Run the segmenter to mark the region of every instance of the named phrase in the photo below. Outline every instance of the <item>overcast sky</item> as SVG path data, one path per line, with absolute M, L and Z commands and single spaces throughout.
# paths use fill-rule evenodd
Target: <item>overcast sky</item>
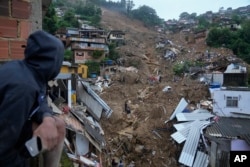
M 189 14 L 196 13 L 197 13 L 197 15 L 204 13 L 208 11 L 218 12 L 220 7 L 224 7 L 225 10 L 229 7 L 233 7 L 231 8 L 235 9 L 239 7 L 250 5 L 250 0 L 133 0 L 133 1 L 135 5 L 134 9 L 138 8 L 139 6 L 146 5 L 154 9 L 159 17 L 165 19 L 165 20 L 172 19 L 176 19 L 178 20 L 181 13 L 184 12 L 188 12 Z

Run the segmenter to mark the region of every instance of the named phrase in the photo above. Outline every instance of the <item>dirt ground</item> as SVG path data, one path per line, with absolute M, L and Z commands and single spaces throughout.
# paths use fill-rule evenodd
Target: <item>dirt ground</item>
M 162 53 L 155 49 L 156 43 L 161 37 L 171 40 L 179 50 L 186 50 L 177 55 L 175 62 L 185 60 L 194 60 L 207 50 L 204 40 L 191 44 L 185 42 L 180 34 L 162 34 L 144 27 L 142 23 L 132 20 L 121 14 L 103 9 L 102 24 L 103 27 L 110 30 L 123 30 L 126 34 L 126 45 L 120 46 L 117 50 L 125 61 L 125 65 L 133 64 L 138 68 L 138 72 L 118 72 L 111 76 L 112 84 L 100 94 L 101 98 L 112 108 L 113 112 L 112 116 L 108 119 L 102 119 L 101 123 L 104 130 L 107 143 L 107 155 L 104 159 L 106 166 L 113 158 L 118 162 L 121 158 L 126 166 L 134 164 L 137 167 L 175 167 L 179 166 L 178 161 L 181 149 L 169 136 L 174 132 L 171 123 L 166 124 L 165 121 L 168 120 L 173 111 L 183 96 L 189 102 L 189 106 L 194 106 L 202 100 L 207 100 L 209 97 L 207 86 L 187 77 L 175 77 L 172 70 L 174 62 L 163 59 Z M 161 72 L 162 78 L 160 83 L 149 84 L 147 78 L 152 75 L 156 75 L 157 70 Z M 131 114 L 127 115 L 124 111 L 125 101 L 130 101 Z M 231 55 L 232 53 L 225 49 L 210 50 L 219 53 L 222 55 Z M 162 90 L 167 86 L 172 87 L 171 91 L 165 92 Z

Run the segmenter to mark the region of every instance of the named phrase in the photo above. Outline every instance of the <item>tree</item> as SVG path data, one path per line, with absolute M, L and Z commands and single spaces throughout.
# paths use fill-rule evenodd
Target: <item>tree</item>
M 218 47 L 219 45 L 217 41 L 217 40 L 221 33 L 219 29 L 215 28 L 211 29 L 206 39 L 206 42 L 208 46 Z
M 227 48 L 232 49 L 233 53 L 248 63 L 250 63 L 250 21 L 244 21 L 244 23 L 242 25 L 242 29 L 240 29 L 236 31 L 232 31 L 228 28 L 224 28 L 220 29 L 216 28 L 211 29 L 206 40 L 208 46 L 216 47 L 220 47 L 222 46 Z
M 179 19 L 186 19 L 190 17 L 189 13 L 185 12 L 182 12 L 179 17 Z
M 191 19 L 196 19 L 197 15 L 197 13 L 192 13 L 190 16 Z
M 241 23 L 241 19 L 239 15 L 235 14 L 233 14 L 231 18 L 233 19 L 231 20 L 237 24 L 240 24 Z
M 210 24 L 204 16 L 199 16 L 198 19 L 198 27 L 202 28 L 203 29 L 207 29 L 208 28 Z
M 127 7 L 127 13 L 130 14 L 130 12 L 131 12 L 133 7 L 135 6 L 133 2 L 133 0 L 127 0 L 127 4 L 126 9 Z
M 71 61 L 73 56 L 73 52 L 70 50 L 66 49 L 64 52 L 64 60 Z
M 60 22 L 58 23 L 61 28 L 64 27 L 64 28 L 67 27 L 73 27 L 78 28 L 79 26 L 79 24 L 77 18 L 76 19 L 74 10 L 70 9 L 66 11 L 62 19 L 63 20 L 58 21 Z
M 148 6 L 144 5 L 142 6 L 137 9 L 132 11 L 132 17 L 137 19 L 141 21 L 147 26 L 153 26 L 158 25 L 162 23 L 162 21 L 156 13 L 156 11 L 152 8 Z
M 78 6 L 75 7 L 76 11 L 77 14 L 81 15 L 81 17 L 85 20 L 87 20 L 91 22 L 93 26 L 94 25 L 97 26 L 97 24 L 98 26 L 101 20 L 101 15 L 102 13 L 101 8 L 98 7 L 92 3 L 90 3 L 90 2 L 83 5 L 83 2 L 80 3 L 76 5 Z
M 44 30 L 52 34 L 54 34 L 58 28 L 58 19 L 56 15 L 55 9 L 53 3 L 49 6 L 49 7 L 43 20 L 43 25 L 42 23 L 43 29 Z
M 121 0 L 120 4 L 121 2 L 121 7 L 124 8 L 126 8 L 126 0 Z
M 109 53 L 108 58 L 112 60 L 116 60 L 115 61 L 120 57 L 117 51 L 115 50 L 116 46 L 114 43 L 110 43 L 112 44 L 109 44 L 108 48 L 109 46 Z
M 85 65 L 89 66 L 88 67 L 88 76 L 90 76 L 92 72 L 93 73 L 94 72 L 98 74 L 100 73 L 100 63 L 93 61 L 89 61 L 85 62 Z
M 242 30 L 240 32 L 240 38 L 243 38 L 245 42 L 249 43 L 250 45 L 250 20 L 245 21 L 242 25 Z

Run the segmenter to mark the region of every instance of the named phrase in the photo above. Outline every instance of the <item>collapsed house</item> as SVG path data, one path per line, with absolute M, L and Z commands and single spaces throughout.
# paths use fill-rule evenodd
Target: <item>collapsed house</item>
M 102 153 L 106 146 L 106 142 L 104 136 L 104 132 L 99 122 L 103 117 L 108 118 L 110 117 L 113 111 L 90 87 L 84 80 L 76 75 L 70 74 L 59 74 L 55 81 L 49 83 L 49 100 L 49 104 L 54 112 L 58 114 L 56 115 L 61 118 L 65 121 L 67 131 L 65 141 L 65 150 L 69 158 L 76 164 L 95 167 L 102 164 Z

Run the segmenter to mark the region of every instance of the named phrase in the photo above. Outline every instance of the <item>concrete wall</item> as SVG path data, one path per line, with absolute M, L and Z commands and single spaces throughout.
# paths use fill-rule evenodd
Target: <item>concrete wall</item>
M 35 30 L 42 29 L 42 18 L 49 5 L 52 0 L 2 0 L 0 3 L 0 62 L 3 62 L 15 59 L 21 59 L 25 56 L 23 54 L 27 39 L 30 33 L 34 32 Z
M 242 91 L 216 90 L 218 91 L 214 91 L 214 93 L 213 100 L 214 98 L 213 107 L 213 111 L 216 115 L 230 117 L 239 117 L 250 118 L 249 101 L 250 103 L 250 91 Z M 228 97 L 229 96 L 234 97 L 238 97 L 238 107 L 227 107 L 226 104 L 226 97 Z M 241 113 L 239 114 L 233 114 L 233 112 L 236 113 Z

